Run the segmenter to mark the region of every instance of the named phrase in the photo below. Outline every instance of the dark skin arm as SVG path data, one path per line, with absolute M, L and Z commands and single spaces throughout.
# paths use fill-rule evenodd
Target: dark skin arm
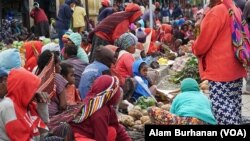
M 59 101 L 59 107 L 61 111 L 65 110 L 67 108 L 66 97 L 66 90 L 64 89 L 60 95 L 59 98 L 60 103 Z

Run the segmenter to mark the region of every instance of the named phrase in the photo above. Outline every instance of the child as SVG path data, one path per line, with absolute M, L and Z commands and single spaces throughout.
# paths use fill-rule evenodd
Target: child
M 89 33 L 85 32 L 81 35 L 82 37 L 81 47 L 85 50 L 84 51 L 87 53 L 85 54 L 89 54 L 91 51 L 91 47 L 92 47 L 91 43 L 88 42 L 88 34 Z
M 153 97 L 151 98 L 155 99 L 154 96 L 156 92 L 156 87 L 155 85 L 151 85 L 150 82 L 147 77 L 148 69 L 147 63 L 142 60 L 138 60 L 134 62 L 133 66 L 133 70 L 134 78 L 136 82 L 135 91 L 132 97 L 136 100 L 140 97 L 142 96 L 149 97 Z
M 81 101 L 80 94 L 79 96 L 79 92 L 76 88 L 74 84 L 75 84 L 75 82 L 74 69 L 72 65 L 66 63 L 62 63 L 61 66 L 61 74 L 68 82 L 68 84 L 66 86 L 66 99 L 67 105 L 75 105 L 79 102 Z

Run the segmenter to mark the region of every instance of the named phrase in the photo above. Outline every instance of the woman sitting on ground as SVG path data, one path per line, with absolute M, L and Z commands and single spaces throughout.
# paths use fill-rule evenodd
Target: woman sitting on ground
M 60 74 L 61 70 L 60 63 L 59 55 L 57 53 L 46 50 L 39 56 L 38 61 L 38 69 L 36 73 L 42 80 L 42 82 L 40 88 L 42 89 L 49 94 L 49 96 L 51 99 L 51 101 L 49 105 L 49 115 L 52 116 L 57 114 L 61 112 L 66 109 L 67 105 L 66 103 L 65 90 L 66 92 L 65 88 L 68 83 L 68 81 L 63 78 Z
M 115 69 L 114 69 L 118 76 L 120 81 L 120 85 L 123 86 L 125 82 L 125 79 L 129 77 L 133 77 L 132 67 L 135 60 L 132 54 L 136 53 L 135 52 L 135 47 L 137 43 L 138 40 L 136 36 L 131 33 L 124 33 L 117 41 L 116 39 L 115 46 L 119 47 L 118 48 L 116 51 L 117 55 L 117 61 L 115 65 Z
M 121 90 L 119 86 L 119 81 L 117 77 L 113 77 L 108 75 L 102 75 L 95 80 L 89 92 L 84 100 L 73 108 L 69 108 L 64 112 L 51 118 L 49 126 L 51 130 L 55 129 L 62 130 L 55 127 L 60 126 L 60 123 L 65 122 L 70 123 L 73 130 L 74 137 L 76 141 L 131 141 L 131 139 L 126 132 L 123 126 L 119 124 L 115 109 L 120 99 L 121 94 Z
M 148 110 L 150 116 L 153 123 L 157 124 L 172 125 L 192 125 L 209 124 L 213 125 L 217 124 L 214 116 L 212 112 L 211 102 L 210 101 L 200 90 L 198 83 L 194 79 L 190 78 L 185 78 L 181 83 L 181 93 L 176 96 L 173 101 L 171 107 L 170 112 L 155 107 Z
M 44 110 L 47 105 L 48 100 L 46 97 L 47 93 L 38 93 L 38 88 L 41 82 L 41 80 L 36 76 L 29 72 L 23 68 L 17 69 L 12 69 L 9 74 L 7 81 L 8 89 L 7 95 L 4 98 L 0 103 L 0 140 L 22 141 L 26 141 L 30 140 L 39 141 L 43 137 L 43 133 L 49 132 L 45 123 L 48 122 L 49 117 L 48 116 L 48 112 L 44 111 Z
M 148 70 L 148 66 L 147 65 L 144 61 L 140 59 L 140 60 L 135 61 L 133 65 L 133 69 L 134 79 L 136 82 L 135 91 L 132 97 L 133 97 L 134 100 L 136 100 L 140 97 L 142 96 L 149 97 L 153 97 L 151 98 L 155 99 L 154 95 L 156 94 L 156 86 L 151 84 L 147 77 Z

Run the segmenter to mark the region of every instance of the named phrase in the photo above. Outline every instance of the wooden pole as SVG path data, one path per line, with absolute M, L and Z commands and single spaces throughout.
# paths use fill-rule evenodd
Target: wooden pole
M 86 11 L 87 19 L 89 19 L 89 9 L 88 0 L 85 0 L 85 7 Z
M 0 0 L 0 28 L 2 28 L 2 10 L 3 12 L 2 5 L 2 1 Z

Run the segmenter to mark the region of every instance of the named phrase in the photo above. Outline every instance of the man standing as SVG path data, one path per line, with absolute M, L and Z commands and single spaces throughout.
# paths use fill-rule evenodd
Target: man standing
M 70 27 L 70 23 L 73 13 L 73 8 L 74 8 L 76 3 L 75 0 L 66 0 L 64 4 L 60 7 L 59 12 L 57 18 L 56 25 L 56 29 L 58 34 L 59 40 L 59 44 L 61 49 L 63 48 L 63 44 L 62 37 L 68 30 Z
M 33 6 L 35 7 L 31 10 L 30 16 L 34 19 L 35 24 L 34 29 L 35 34 L 37 37 L 40 36 L 44 36 L 48 38 L 49 38 L 49 24 L 48 19 L 43 9 L 39 8 L 39 3 L 37 2 L 35 2 Z

